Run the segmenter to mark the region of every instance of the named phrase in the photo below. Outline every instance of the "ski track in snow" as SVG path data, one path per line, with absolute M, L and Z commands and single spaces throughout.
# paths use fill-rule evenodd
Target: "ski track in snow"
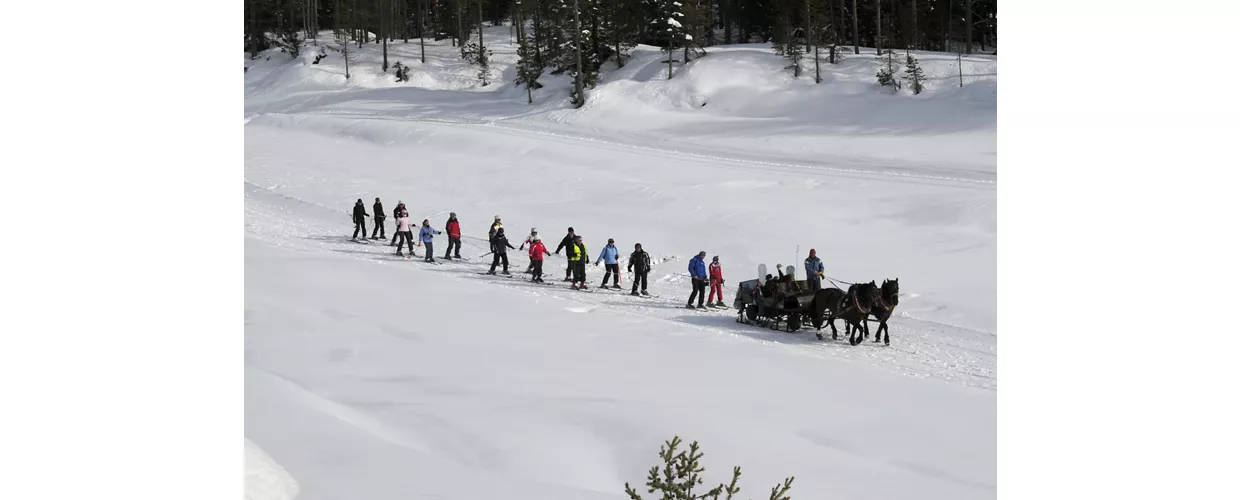
M 445 261 L 436 266 L 414 259 L 396 257 L 387 239 L 355 244 L 341 229 L 349 214 L 343 211 L 283 194 L 245 181 L 246 232 L 272 245 L 302 252 L 330 252 L 346 258 L 361 259 L 380 265 L 403 266 L 415 284 L 417 272 L 441 273 L 457 279 L 551 300 L 553 305 L 569 312 L 590 313 L 598 308 L 668 322 L 693 329 L 705 339 L 750 342 L 828 361 L 841 360 L 864 363 L 915 378 L 930 378 L 991 390 L 996 390 L 996 354 L 994 350 L 994 334 L 933 321 L 923 320 L 899 311 L 889 322 L 891 345 L 872 344 L 873 337 L 857 346 L 849 346 L 840 320 L 840 341 L 831 341 L 829 327 L 823 330 L 825 341 L 816 340 L 812 329 L 791 333 L 736 323 L 734 309 L 686 312 L 679 297 L 687 298 L 685 279 L 679 271 L 682 260 L 673 259 L 674 271 L 656 263 L 649 279 L 651 293 L 663 298 L 628 297 L 629 283 L 627 274 L 620 290 L 572 291 L 561 279 L 563 257 L 549 258 L 544 265 L 544 276 L 550 285 L 530 283 L 522 272 L 528 264 L 523 252 L 509 251 L 511 278 L 479 275 L 490 267 L 490 260 L 474 257 L 471 262 Z M 463 254 L 479 256 L 487 251 L 486 238 L 462 235 Z M 602 276 L 601 268 L 587 269 L 587 278 L 595 288 Z M 736 288 L 724 286 L 725 304 L 730 304 Z M 436 252 L 446 247 L 446 237 L 436 237 Z M 425 247 L 416 247 L 418 256 L 424 256 Z M 872 322 L 871 333 L 878 326 Z M 903 301 L 901 307 L 913 305 Z

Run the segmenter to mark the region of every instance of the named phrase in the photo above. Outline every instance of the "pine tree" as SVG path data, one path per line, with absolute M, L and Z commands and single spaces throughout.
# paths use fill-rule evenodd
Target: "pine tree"
M 906 66 L 903 79 L 909 83 L 914 95 L 919 95 L 922 91 L 924 87 L 922 82 L 926 79 L 923 71 L 920 67 L 916 58 L 910 55 L 906 55 Z
M 886 50 L 885 55 L 880 53 L 876 58 L 883 64 L 880 68 L 876 76 L 879 84 L 884 87 L 892 87 L 893 91 L 898 91 L 900 87 L 900 81 L 895 78 L 893 54 L 890 50 Z
M 726 494 L 725 500 L 731 500 L 740 490 L 737 483 L 741 475 L 741 469 L 738 465 L 733 468 L 732 478 L 729 484 L 720 484 L 711 489 L 699 494 L 693 490 L 705 482 L 699 474 L 705 471 L 700 462 L 703 455 L 696 441 L 690 444 L 687 451 L 676 451 L 682 442 L 677 435 L 661 447 L 659 456 L 663 463 L 661 468 L 657 465 L 649 469 L 646 483 L 647 493 L 658 493 L 660 498 L 666 500 L 696 500 L 709 499 L 716 500 L 722 495 Z M 787 494 L 795 477 L 788 477 L 781 483 L 772 488 L 769 500 L 791 500 Z M 643 500 L 642 496 L 626 481 L 625 492 L 631 500 Z
M 677 48 L 677 43 L 685 43 L 693 38 L 686 31 L 683 23 L 684 15 L 680 10 L 683 4 L 677 0 L 653 0 L 657 17 L 650 23 L 655 29 L 658 34 L 656 38 L 666 41 L 663 50 L 667 53 L 668 79 L 673 78 L 673 69 L 674 55 Z

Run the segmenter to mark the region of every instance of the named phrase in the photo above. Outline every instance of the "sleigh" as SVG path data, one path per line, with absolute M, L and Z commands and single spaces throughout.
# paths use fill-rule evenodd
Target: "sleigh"
M 803 279 L 794 282 L 780 280 L 768 291 L 764 291 L 759 280 L 755 279 L 742 282 L 738 286 L 733 305 L 737 312 L 736 322 L 756 325 L 789 332 L 797 331 L 807 324 L 805 313 L 815 294 Z

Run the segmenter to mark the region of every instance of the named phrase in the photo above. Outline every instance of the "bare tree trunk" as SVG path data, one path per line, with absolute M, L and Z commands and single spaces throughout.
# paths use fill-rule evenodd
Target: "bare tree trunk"
M 811 25 L 810 0 L 804 0 L 805 14 L 805 52 L 808 53 L 811 51 Z
M 585 99 L 583 85 L 583 68 L 581 54 L 581 26 L 579 16 L 579 2 L 574 0 L 574 22 L 575 30 L 574 37 L 575 41 L 576 63 L 577 70 L 574 84 L 578 102 L 576 106 L 578 108 L 584 105 Z
M 478 0 L 477 2 L 479 14 L 478 19 L 479 41 L 479 52 L 480 56 L 485 47 L 483 41 L 483 11 L 482 0 Z
M 917 0 L 912 0 L 912 45 L 914 49 L 919 49 L 918 38 L 919 31 L 918 26 L 918 21 Z
M 421 63 L 425 64 L 426 60 L 425 53 L 425 32 L 424 34 L 425 26 L 423 7 L 425 0 L 418 0 L 417 10 L 418 14 L 418 33 L 421 51 Z
M 732 4 L 735 0 L 721 0 L 721 15 L 724 28 L 724 44 L 732 44 L 732 25 L 733 21 Z
M 881 28 L 882 20 L 882 0 L 876 0 L 876 29 L 875 42 L 877 54 L 881 55 L 883 43 L 882 40 L 882 26 Z
M 387 45 L 389 36 L 388 29 L 390 26 L 390 17 L 387 24 L 384 23 L 384 18 L 389 16 L 384 15 L 386 9 L 381 7 L 376 9 L 379 11 L 379 36 L 382 40 L 383 63 L 382 66 L 385 74 L 388 68 Z M 380 5 L 381 5 L 384 0 L 380 0 Z M 390 10 L 386 13 L 390 15 Z
M 965 44 L 966 42 L 965 54 L 972 54 L 973 14 L 973 0 L 966 0 L 966 37 Z
M 857 0 L 853 0 L 852 7 L 852 21 L 853 29 L 854 53 L 859 55 L 859 34 L 858 11 L 858 5 Z

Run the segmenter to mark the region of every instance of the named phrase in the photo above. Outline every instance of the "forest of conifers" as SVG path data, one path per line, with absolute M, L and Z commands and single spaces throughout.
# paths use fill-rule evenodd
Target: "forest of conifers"
M 676 48 L 698 49 L 717 44 L 792 41 L 818 46 L 836 45 L 852 52 L 857 46 L 962 52 L 993 51 L 996 44 L 996 0 L 523 0 L 256 0 L 245 0 L 246 50 L 255 53 L 270 46 L 272 34 L 300 31 L 304 37 L 319 30 L 332 30 L 360 43 L 378 43 L 383 36 L 389 41 L 407 41 L 411 38 L 453 39 L 456 44 L 476 33 L 482 22 L 492 25 L 522 19 L 526 29 L 523 37 L 535 44 L 535 51 L 555 51 L 563 32 L 572 33 L 576 23 L 595 37 L 585 41 L 585 58 L 603 61 L 635 43 L 666 47 L 671 39 Z M 678 26 L 668 26 L 668 14 L 677 14 Z

